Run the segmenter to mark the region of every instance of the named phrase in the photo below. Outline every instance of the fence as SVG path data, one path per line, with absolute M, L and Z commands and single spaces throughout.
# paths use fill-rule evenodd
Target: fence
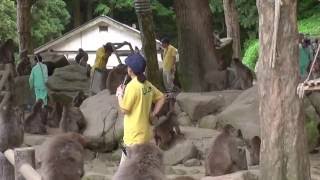
M 42 179 L 39 173 L 34 169 L 35 165 L 35 152 L 34 148 L 33 148 L 27 147 L 29 148 L 19 148 L 13 149 L 15 150 L 9 149 L 7 150 L 3 153 L 0 152 L 0 179 L 3 180 L 42 180 Z

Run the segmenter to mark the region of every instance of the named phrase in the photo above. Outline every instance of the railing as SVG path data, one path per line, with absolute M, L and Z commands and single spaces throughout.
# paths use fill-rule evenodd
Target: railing
M 42 180 L 42 179 L 39 173 L 34 169 L 35 165 L 35 152 L 34 148 L 27 147 L 29 148 L 17 148 L 13 150 L 9 149 L 4 152 L 4 154 L 0 152 L 0 179 L 3 180 Z
M 13 150 L 11 149 L 6 150 L 4 153 L 0 152 L 0 180 L 40 180 L 42 179 L 38 172 L 34 170 L 35 164 L 35 152 L 34 148 L 17 148 Z M 10 102 L 11 93 L 13 88 L 13 84 L 14 72 L 15 72 L 13 64 L 1 64 L 0 67 L 0 108 L 4 108 L 4 106 L 8 105 Z M 6 146 L 1 148 L 7 148 Z

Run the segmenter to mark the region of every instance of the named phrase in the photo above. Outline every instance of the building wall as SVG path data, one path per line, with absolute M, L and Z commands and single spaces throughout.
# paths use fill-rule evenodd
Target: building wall
M 118 42 L 120 43 L 126 41 L 130 43 L 134 49 L 136 45 L 140 50 L 142 46 L 140 35 L 132 32 L 123 27 L 108 26 L 108 31 L 99 31 L 99 26 L 101 25 L 106 26 L 106 23 L 102 22 L 102 23 L 96 25 L 82 32 L 67 39 L 63 42 L 57 44 L 50 49 L 57 51 L 77 51 L 80 47 L 86 51 L 95 51 L 99 48 L 104 44 L 108 42 L 112 42 L 114 43 Z M 118 61 L 114 53 L 109 59 L 107 64 L 107 68 L 110 68 L 114 66 L 118 65 Z M 95 53 L 88 53 L 89 57 L 88 64 L 93 65 L 95 58 Z M 75 58 L 76 53 L 65 53 L 66 57 L 71 60 Z M 128 50 L 130 49 L 126 46 L 120 49 L 123 50 Z M 160 54 L 158 54 L 158 61 L 162 60 Z M 125 56 L 120 59 L 124 60 Z

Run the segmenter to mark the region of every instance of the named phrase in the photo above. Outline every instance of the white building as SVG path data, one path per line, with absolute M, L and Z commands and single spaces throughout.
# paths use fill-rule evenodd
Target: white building
M 121 43 L 125 41 L 130 42 L 133 48 L 137 47 L 141 50 L 142 44 L 140 35 L 140 31 L 132 27 L 128 26 L 106 16 L 100 16 L 69 32 L 60 37 L 45 44 L 35 49 L 35 53 L 45 52 L 49 50 L 59 54 L 62 54 L 66 56 L 68 60 L 73 60 L 77 53 L 79 48 L 81 48 L 88 53 L 89 58 L 88 62 L 91 66 L 95 62 L 96 50 L 101 47 L 108 42 L 117 43 Z M 107 67 L 110 68 L 114 66 L 118 65 L 117 57 L 113 54 L 108 61 Z M 156 40 L 157 50 L 160 46 L 160 41 Z M 119 50 L 129 50 L 128 46 L 122 48 Z M 160 53 L 158 53 L 158 61 L 161 61 Z M 121 57 L 122 61 L 125 57 Z

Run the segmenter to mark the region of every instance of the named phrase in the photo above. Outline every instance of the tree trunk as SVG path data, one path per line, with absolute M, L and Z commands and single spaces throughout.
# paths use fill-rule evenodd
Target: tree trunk
M 299 82 L 298 59 L 298 43 L 297 20 L 296 7 L 297 9 L 297 0 L 282 0 L 282 5 L 278 12 L 280 0 L 258 0 L 257 4 L 259 11 L 259 23 L 260 51 L 258 75 L 258 84 L 260 103 L 259 111 L 261 123 L 261 136 L 262 140 L 261 151 L 261 162 L 260 167 L 262 180 L 310 180 L 310 170 L 307 149 L 307 141 L 305 133 L 304 118 L 302 106 L 302 102 L 296 94 L 296 88 Z
M 241 57 L 241 53 L 240 34 L 240 28 L 237 9 L 236 8 L 235 0 L 223 0 L 224 11 L 226 27 L 227 27 L 227 37 L 229 37 L 233 39 L 233 58 L 239 58 Z
M 81 24 L 81 5 L 80 0 L 73 0 L 73 14 L 74 18 L 73 16 L 74 22 L 74 28 L 80 26 Z
M 142 49 L 144 54 L 147 61 L 147 68 L 146 73 L 149 81 L 154 84 L 157 88 L 164 89 L 162 83 L 162 79 L 160 75 L 157 57 L 156 42 L 155 34 L 154 30 L 153 17 L 150 5 L 150 0 L 135 0 L 135 7 L 138 19 L 138 21 L 141 33 L 140 32 L 142 43 Z
M 19 52 L 26 49 L 27 51 L 28 49 L 28 53 L 32 53 L 33 51 L 31 39 L 31 0 L 17 0 L 17 27 L 19 38 Z
M 209 90 L 209 85 L 205 78 L 208 72 L 212 72 L 219 73 L 218 68 L 218 61 L 214 44 L 212 21 L 212 15 L 209 6 L 208 0 L 194 1 L 196 0 L 175 0 L 174 4 L 177 18 L 179 48 L 179 72 L 180 70 L 179 79 L 184 90 L 185 91 L 191 91 L 196 92 Z M 211 80 L 219 85 L 221 78 L 218 76 L 213 76 L 218 80 Z

